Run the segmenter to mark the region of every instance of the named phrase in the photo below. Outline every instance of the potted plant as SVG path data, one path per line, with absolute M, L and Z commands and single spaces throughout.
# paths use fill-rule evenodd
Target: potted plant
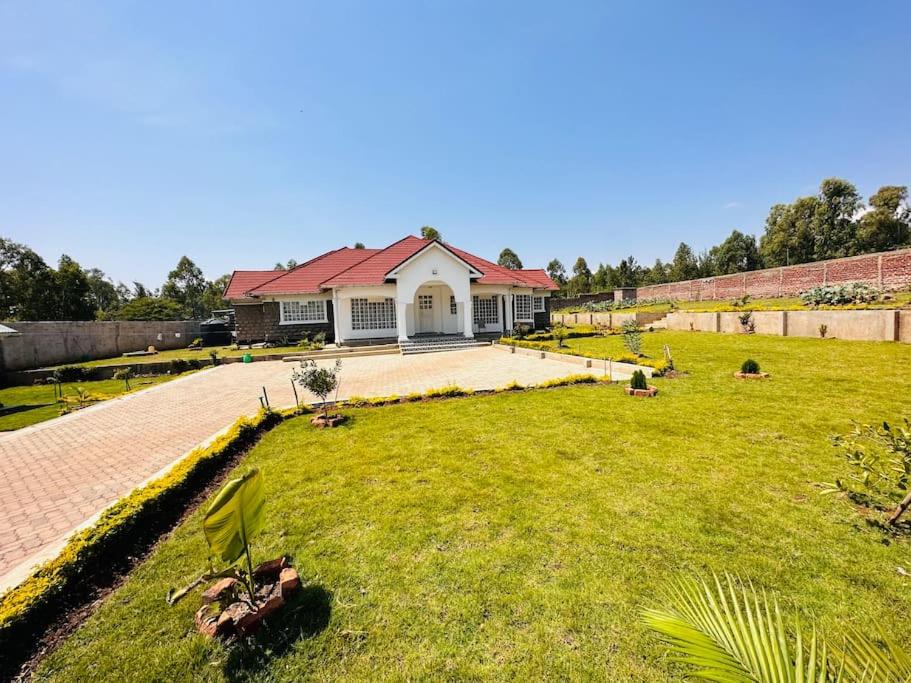
M 652 397 L 656 395 L 658 391 L 657 387 L 648 384 L 643 370 L 635 370 L 630 379 L 630 383 L 625 389 L 627 394 L 631 396 L 642 397 Z
M 739 379 L 761 379 L 768 378 L 769 374 L 761 371 L 759 363 L 752 359 L 747 359 L 742 363 L 740 371 L 735 373 L 735 377 Z
M 264 618 L 277 611 L 300 587 L 300 576 L 283 557 L 253 566 L 249 541 L 265 524 L 265 497 L 262 473 L 255 467 L 239 477 L 228 482 L 216 496 L 203 518 L 203 529 L 210 554 L 210 570 L 182 590 L 168 592 L 167 602 L 173 605 L 205 581 L 217 580 L 202 595 L 202 605 L 194 616 L 199 632 L 209 637 L 241 637 L 250 635 L 258 629 Z M 216 572 L 212 565 L 213 557 L 227 562 L 228 568 Z M 244 566 L 234 566 L 241 559 Z
M 330 415 L 327 397 L 334 392 L 337 398 L 341 365 L 341 359 L 337 359 L 333 367 L 321 368 L 314 360 L 305 360 L 300 362 L 300 369 L 295 371 L 292 375 L 293 380 L 312 394 L 320 398 L 322 406 L 322 413 L 312 418 L 311 423 L 319 427 L 334 427 L 343 422 L 345 417 L 338 413 Z M 337 400 L 333 400 L 333 405 L 337 405 Z

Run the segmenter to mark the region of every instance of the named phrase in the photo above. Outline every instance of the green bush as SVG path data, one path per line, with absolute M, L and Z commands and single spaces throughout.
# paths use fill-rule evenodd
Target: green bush
M 636 320 L 633 318 L 623 321 L 621 328 L 623 338 L 623 342 L 625 347 L 632 355 L 637 356 L 641 355 L 642 339 L 642 332 Z
M 752 359 L 747 359 L 742 363 L 740 371 L 744 374 L 760 374 L 760 366 L 758 362 Z
M 62 366 L 54 370 L 53 376 L 56 381 L 62 383 L 66 383 L 82 381 L 88 381 L 93 379 L 96 372 L 96 368 L 76 366 Z
M 635 390 L 647 390 L 648 388 L 647 380 L 642 370 L 636 370 L 631 374 L 630 387 Z
M 877 301 L 881 296 L 880 291 L 860 283 L 850 283 L 850 284 L 820 287 L 805 291 L 799 295 L 804 304 L 811 306 L 828 305 L 833 306 L 870 303 Z

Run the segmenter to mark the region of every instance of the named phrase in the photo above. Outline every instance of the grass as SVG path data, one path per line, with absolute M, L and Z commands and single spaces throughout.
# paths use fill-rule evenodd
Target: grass
M 733 572 L 779 594 L 784 607 L 836 637 L 850 626 L 882 629 L 906 645 L 911 639 L 910 581 L 895 570 L 909 563 L 908 538 L 885 539 L 843 499 L 820 495 L 815 483 L 845 474 L 827 436 L 850 429 L 851 421 L 894 420 L 911 412 L 911 347 L 899 344 L 661 331 L 643 336 L 645 353 L 657 358 L 667 343 L 686 378 L 656 380 L 658 398 L 630 399 L 617 385 L 590 385 L 347 411 L 353 419 L 340 429 L 316 430 L 303 418 L 290 420 L 266 436 L 242 464 L 260 466 L 266 477 L 269 522 L 253 546 L 259 560 L 290 552 L 308 585 L 301 598 L 288 605 L 271 630 L 248 647 L 224 646 L 194 634 L 195 596 L 169 609 L 163 596 L 204 569 L 206 553 L 199 510 L 174 532 L 39 669 L 36 680 L 177 680 L 574 679 L 677 681 L 685 675 L 639 621 L 639 610 L 658 601 L 662 589 L 678 572 Z M 765 382 L 743 382 L 731 376 L 749 356 L 773 376 Z M 620 339 L 572 339 L 573 344 L 610 347 Z
M 0 389 L 0 404 L 7 408 L 15 406 L 28 406 L 28 408 L 0 416 L 0 431 L 11 431 L 60 416 L 61 404 L 55 402 L 53 385 L 30 385 Z M 85 381 L 65 384 L 63 388 L 65 397 L 77 397 L 77 388 L 82 388 L 97 399 L 106 400 L 126 393 L 123 380 Z M 133 392 L 174 379 L 174 376 L 162 375 L 151 377 L 137 377 L 130 380 Z
M 206 347 L 200 350 L 180 349 L 161 351 L 153 355 L 129 357 L 120 356 L 109 358 L 99 359 L 66 365 L 76 365 L 80 367 L 100 367 L 114 365 L 135 365 L 149 363 L 165 362 L 174 359 L 190 360 L 194 359 L 210 363 L 210 351 L 216 351 L 219 357 L 238 357 L 248 353 L 254 356 L 277 354 L 303 353 L 307 350 L 295 345 L 290 346 L 279 346 L 271 348 L 233 349 L 229 346 L 219 347 Z
M 695 312 L 760 311 L 809 310 L 850 310 L 907 308 L 911 305 L 911 291 L 890 292 L 893 298 L 887 301 L 881 301 L 865 304 L 856 304 L 837 306 L 819 306 L 814 309 L 808 306 L 798 297 L 751 299 L 745 304 L 735 304 L 734 300 L 700 301 L 680 301 L 673 303 L 677 310 Z M 640 305 L 606 312 L 624 313 L 669 312 L 673 309 L 669 302 Z M 554 314 L 588 313 L 584 309 L 578 307 L 553 310 Z

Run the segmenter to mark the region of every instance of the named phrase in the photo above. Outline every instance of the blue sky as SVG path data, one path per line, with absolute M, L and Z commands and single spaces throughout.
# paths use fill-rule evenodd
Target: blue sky
M 911 184 L 910 2 L 780 2 L 371 2 L 275 3 L 181 2 L 53 3 L 0 1 L 0 234 L 27 243 L 52 262 L 63 252 L 118 279 L 158 286 L 182 254 L 190 255 L 211 278 L 236 268 L 270 267 L 278 259 L 304 259 L 343 244 L 385 245 L 425 224 L 435 225 L 455 245 L 494 259 L 504 245 L 516 250 L 527 266 L 542 266 L 556 256 L 569 268 L 579 254 L 593 265 L 633 254 L 642 262 L 669 258 L 681 239 L 700 249 L 716 244 L 734 228 L 759 233 L 769 205 L 812 192 L 822 177 L 845 176 L 867 197 L 881 184 Z

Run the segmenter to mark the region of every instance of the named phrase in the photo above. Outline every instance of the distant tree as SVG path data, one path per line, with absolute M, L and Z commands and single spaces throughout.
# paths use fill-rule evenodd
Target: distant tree
M 298 262 L 294 259 L 292 258 L 287 261 L 286 266 L 286 270 L 290 270 L 298 266 Z
M 276 271 L 289 270 L 297 266 L 297 261 L 293 259 L 289 259 L 286 265 L 280 262 L 276 262 L 273 268 Z
M 95 309 L 91 297 L 91 288 L 87 277 L 79 264 L 64 253 L 59 259 L 58 268 L 54 274 L 54 308 L 51 318 L 57 320 L 91 320 L 95 318 Z
M 669 269 L 669 276 L 671 281 L 682 281 L 696 278 L 699 274 L 698 264 L 695 256 L 691 248 L 685 243 L 681 242 L 678 247 L 675 253 Z
M 662 284 L 668 282 L 668 268 L 660 259 L 656 259 L 655 264 L 644 273 L 643 272 L 642 284 Z
M 696 256 L 696 278 L 705 278 L 710 277 L 716 274 L 716 269 L 712 255 L 710 250 L 704 249 Z
M 908 188 L 904 186 L 882 186 L 870 199 L 871 209 L 860 218 L 857 233 L 857 237 L 859 250 L 868 252 L 886 250 L 911 243 L 911 210 L 908 206 Z
M 580 256 L 577 259 L 573 267 L 573 276 L 568 284 L 570 291 L 577 294 L 590 291 L 592 274 L 585 259 Z
M 365 249 L 365 247 L 364 243 L 360 242 L 356 242 L 354 245 L 354 249 Z
M 137 281 L 133 281 L 133 287 L 132 298 L 142 298 L 153 297 L 157 296 L 157 292 L 150 290 L 142 283 Z
M 182 256 L 174 270 L 170 271 L 168 278 L 162 289 L 162 297 L 177 302 L 180 306 L 189 311 L 194 318 L 200 318 L 205 316 L 203 301 L 203 296 L 208 285 L 201 270 L 195 263 L 186 256 Z
M 846 256 L 858 251 L 855 237 L 856 225 L 854 218 L 862 204 L 861 198 L 855 186 L 846 180 L 835 178 L 828 178 L 821 182 L 815 214 L 812 226 L 813 238 L 813 260 L 822 260 Z
M 273 270 L 277 271 L 281 271 L 286 270 L 286 268 L 284 264 L 280 262 L 276 262 L 273 268 Z
M 142 297 L 131 300 L 111 317 L 117 320 L 183 320 L 189 318 L 189 311 L 177 302 L 173 300 L 160 297 Z
M 621 260 L 616 270 L 620 287 L 633 287 L 637 286 L 641 275 L 641 268 L 632 255 Z
M 761 262 L 755 237 L 751 235 L 746 235 L 737 230 L 733 230 L 730 236 L 719 245 L 711 249 L 710 253 L 714 274 L 721 275 L 755 270 L 761 267 Z
M 766 220 L 765 232 L 760 239 L 759 249 L 761 258 L 766 267 L 774 267 L 813 261 L 816 249 L 815 227 L 820 207 L 819 199 L 813 196 L 799 198 L 789 205 L 779 204 L 773 206 Z
M 37 253 L 25 246 L 0 237 L 0 319 L 27 320 L 48 320 L 55 318 L 55 281 L 54 272 Z
M 211 315 L 213 311 L 223 309 L 228 307 L 228 303 L 223 297 L 224 292 L 231 278 L 231 274 L 225 274 L 216 279 L 215 281 L 209 282 L 202 298 L 203 308 L 205 317 Z
M 498 265 L 513 270 L 517 270 L 522 269 L 523 266 L 521 261 L 517 255 L 509 248 L 504 248 L 499 255 Z
M 97 268 L 86 269 L 85 273 L 89 286 L 90 292 L 89 296 L 92 307 L 96 314 L 115 311 L 129 299 L 129 292 L 123 283 L 116 287 L 103 271 Z
M 421 229 L 421 234 L 422 238 L 429 240 L 441 240 L 442 238 L 440 232 L 434 227 L 425 225 Z
M 598 268 L 594 272 L 591 279 L 591 290 L 594 292 L 601 292 L 610 289 L 610 273 L 608 269 L 611 267 L 599 262 Z
M 557 259 L 552 259 L 547 265 L 546 270 L 550 278 L 559 285 L 562 286 L 566 284 L 566 273 L 563 264 Z

